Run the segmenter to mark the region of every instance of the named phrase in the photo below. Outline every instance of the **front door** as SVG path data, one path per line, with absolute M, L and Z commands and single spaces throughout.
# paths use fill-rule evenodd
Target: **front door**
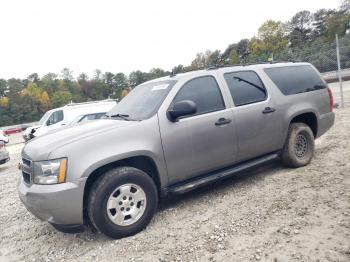
M 197 107 L 196 114 L 184 117 L 175 122 L 167 121 L 160 121 L 160 129 L 164 154 L 167 163 L 169 183 L 171 184 L 217 169 L 224 167 L 234 162 L 237 149 L 237 144 L 232 110 L 226 108 L 221 92 L 216 80 L 213 76 L 205 76 L 193 79 L 184 84 L 175 97 L 173 103 L 184 100 L 190 100 L 195 102 Z

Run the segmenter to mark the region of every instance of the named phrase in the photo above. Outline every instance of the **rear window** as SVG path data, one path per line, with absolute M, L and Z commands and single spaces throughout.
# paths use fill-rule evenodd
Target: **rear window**
M 314 69 L 309 65 L 304 65 L 300 66 L 277 67 L 269 68 L 264 69 L 265 72 L 284 95 L 291 95 L 306 92 L 322 89 L 326 87 L 324 83 Z

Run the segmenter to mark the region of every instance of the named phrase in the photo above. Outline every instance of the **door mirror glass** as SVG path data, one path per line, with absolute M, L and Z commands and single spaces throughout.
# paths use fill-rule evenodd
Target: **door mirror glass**
M 177 102 L 173 105 L 171 109 L 168 110 L 168 114 L 170 118 L 171 121 L 175 121 L 179 118 L 183 116 L 195 114 L 197 110 L 196 104 L 193 101 L 189 100 L 184 100 Z
M 47 126 L 50 126 L 51 124 L 51 120 L 49 118 L 46 123 Z

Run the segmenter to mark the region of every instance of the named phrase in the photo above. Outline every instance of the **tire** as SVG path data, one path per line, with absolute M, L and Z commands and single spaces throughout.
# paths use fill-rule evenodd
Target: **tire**
M 151 177 L 141 170 L 131 167 L 119 167 L 110 170 L 103 174 L 93 185 L 89 194 L 88 203 L 88 213 L 90 221 L 95 228 L 102 233 L 112 238 L 118 239 L 136 234 L 145 228 L 151 220 L 157 208 L 158 198 L 157 189 L 154 182 Z
M 301 167 L 306 165 L 310 163 L 314 154 L 314 136 L 312 131 L 310 127 L 303 123 L 291 123 L 289 129 L 287 138 L 283 149 L 282 150 L 281 157 L 282 163 L 286 166 L 294 168 Z

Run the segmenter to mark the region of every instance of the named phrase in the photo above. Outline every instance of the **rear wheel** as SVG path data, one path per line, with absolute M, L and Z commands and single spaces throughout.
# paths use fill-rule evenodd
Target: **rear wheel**
M 289 167 L 299 167 L 304 166 L 310 163 L 312 159 L 314 152 L 314 136 L 312 131 L 310 127 L 303 123 L 292 123 L 289 128 L 288 136 L 281 154 L 282 163 Z
M 92 223 L 97 230 L 112 238 L 120 238 L 132 235 L 139 232 L 146 227 L 152 218 L 156 210 L 158 200 L 156 187 L 151 177 L 144 172 L 138 169 L 130 167 L 119 167 L 106 172 L 93 186 L 90 192 L 88 202 L 88 211 L 89 217 Z

